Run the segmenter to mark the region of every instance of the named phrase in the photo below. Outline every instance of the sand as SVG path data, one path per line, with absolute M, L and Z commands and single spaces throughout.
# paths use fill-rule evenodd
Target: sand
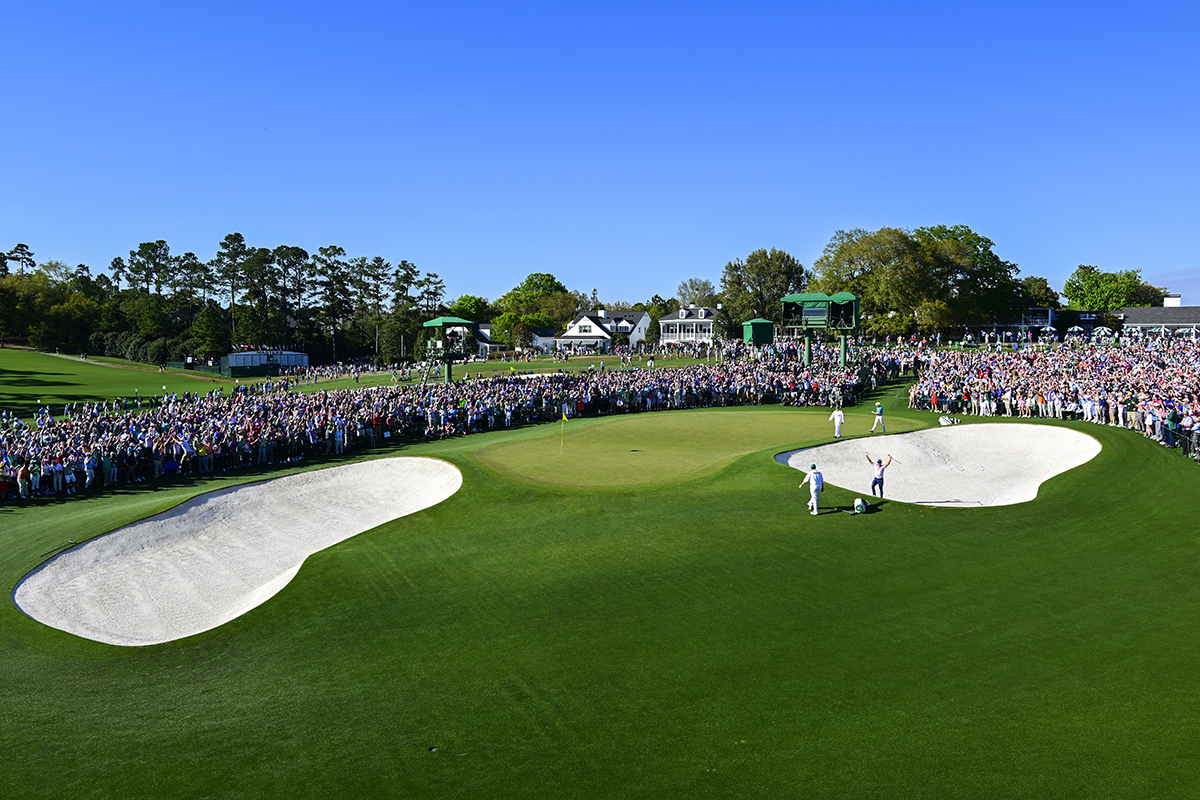
M 775 459 L 805 473 L 814 462 L 827 483 L 859 493 L 870 502 L 870 487 L 874 474 L 863 453 L 869 452 L 872 459 L 895 457 L 885 474 L 885 498 L 906 503 L 959 507 L 1003 506 L 1034 500 L 1043 481 L 1088 462 L 1100 452 L 1102 446 L 1092 437 L 1070 429 L 1048 425 L 983 423 L 956 425 L 908 433 L 857 438 L 779 454 Z
M 383 459 L 296 474 L 203 494 L 163 513 L 80 544 L 52 558 L 24 577 L 12 595 L 20 610 L 47 625 L 92 640 L 116 645 L 139 646 L 176 640 L 218 627 L 263 603 L 289 583 L 308 556 L 389 521 L 438 504 L 458 491 L 463 481 L 458 468 L 437 459 L 411 457 Z

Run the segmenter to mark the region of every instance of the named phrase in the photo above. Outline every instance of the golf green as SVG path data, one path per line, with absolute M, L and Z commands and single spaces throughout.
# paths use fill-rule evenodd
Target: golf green
M 670 484 L 702 477 L 730 464 L 734 459 L 765 448 L 787 449 L 789 443 L 812 441 L 829 433 L 833 424 L 816 412 L 777 406 L 750 406 L 707 410 L 703 415 L 686 411 L 660 412 L 587 419 L 572 419 L 555 423 L 556 437 L 541 429 L 534 435 L 484 445 L 471 450 L 475 458 L 495 474 L 511 480 L 584 488 L 628 488 Z M 846 431 L 857 425 L 862 433 L 870 427 L 870 409 L 848 410 Z M 896 433 L 916 428 L 912 420 L 898 420 L 893 429 Z

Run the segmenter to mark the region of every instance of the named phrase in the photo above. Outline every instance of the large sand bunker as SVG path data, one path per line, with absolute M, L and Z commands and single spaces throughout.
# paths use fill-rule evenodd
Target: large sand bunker
M 50 626 L 96 641 L 122 645 L 149 645 L 183 638 L 218 626 L 257 607 L 286 586 L 309 555 L 396 518 L 436 505 L 458 491 L 463 480 L 457 468 L 440 460 L 416 457 L 383 459 L 303 473 L 201 495 L 163 513 L 90 540 L 54 557 L 27 575 L 13 591 L 14 603 L 30 616 Z
M 827 483 L 869 495 L 873 472 L 863 453 L 887 463 L 889 454 L 895 458 L 885 474 L 885 497 L 902 502 L 943 506 L 997 506 L 1026 502 L 1035 498 L 1040 485 L 1051 477 L 1086 463 L 1100 452 L 1101 446 L 1095 438 L 1067 428 L 1045 425 L 992 423 L 957 425 L 908 433 L 846 440 L 776 455 L 777 460 L 806 473 L 815 462 Z

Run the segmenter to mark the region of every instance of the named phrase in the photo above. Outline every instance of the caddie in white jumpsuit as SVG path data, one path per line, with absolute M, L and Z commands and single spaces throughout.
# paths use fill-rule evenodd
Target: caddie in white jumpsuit
M 829 419 L 834 422 L 835 428 L 835 438 L 841 438 L 841 428 L 845 418 L 842 408 L 838 406 L 831 415 Z
M 818 515 L 818 500 L 819 494 L 823 489 L 823 477 L 821 472 L 817 471 L 815 464 L 812 464 L 809 472 L 798 488 L 802 488 L 807 482 L 810 486 L 810 490 L 811 498 L 807 505 L 812 515 Z

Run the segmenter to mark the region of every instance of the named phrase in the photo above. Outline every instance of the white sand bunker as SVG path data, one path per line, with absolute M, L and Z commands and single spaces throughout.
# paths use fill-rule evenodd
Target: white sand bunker
M 993 423 L 957 425 L 902 434 L 846 440 L 776 455 L 776 460 L 807 473 L 814 462 L 828 483 L 869 496 L 873 470 L 863 452 L 887 462 L 889 454 L 895 458 L 885 474 L 885 497 L 902 502 L 943 506 L 1000 506 L 1030 501 L 1036 497 L 1039 486 L 1049 478 L 1088 462 L 1100 452 L 1102 446 L 1093 437 L 1065 428 L 1046 425 Z
M 28 615 L 48 625 L 96 641 L 120 645 L 148 645 L 174 640 L 215 628 L 260 605 L 287 585 L 309 555 L 384 523 L 440 503 L 459 490 L 463 477 L 456 467 L 434 458 L 387 458 L 298 474 L 212 492 L 192 499 L 168 511 L 117 530 L 65 551 L 28 574 L 14 589 L 14 602 Z

